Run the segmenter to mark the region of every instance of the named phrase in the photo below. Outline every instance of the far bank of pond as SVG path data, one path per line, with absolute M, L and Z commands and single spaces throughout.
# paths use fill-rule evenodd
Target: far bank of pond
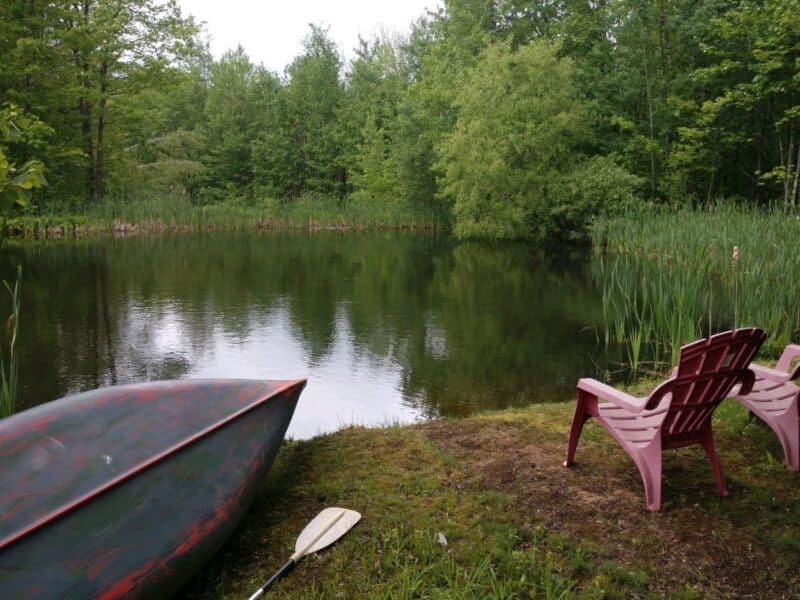
M 450 218 L 444 207 L 435 202 L 427 207 L 413 207 L 400 203 L 386 205 L 327 197 L 306 196 L 291 201 L 265 200 L 249 203 L 230 202 L 195 206 L 182 193 L 171 196 L 147 198 L 129 202 L 112 199 L 78 213 L 37 215 L 29 214 L 8 219 L 6 229 L 10 237 L 44 239 L 101 235 L 127 235 L 139 233 L 196 232 L 243 230 L 303 230 L 332 229 L 361 231 L 366 230 L 423 230 L 444 231 L 450 229 Z

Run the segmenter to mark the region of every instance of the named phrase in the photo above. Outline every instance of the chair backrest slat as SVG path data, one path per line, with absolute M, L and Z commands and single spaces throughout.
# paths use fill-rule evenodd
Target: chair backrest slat
M 682 347 L 677 372 L 671 386 L 672 395 L 668 413 L 662 425 L 662 437 L 666 439 L 690 436 L 709 427 L 711 416 L 718 405 L 730 392 L 732 387 L 739 381 L 766 337 L 766 332 L 757 328 L 743 328 L 718 334 L 706 339 L 702 339 Z

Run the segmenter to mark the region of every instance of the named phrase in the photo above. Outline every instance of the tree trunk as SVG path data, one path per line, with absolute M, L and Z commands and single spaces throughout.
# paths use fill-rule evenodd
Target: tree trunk
M 81 73 L 81 82 L 82 92 L 79 102 L 79 107 L 81 118 L 81 126 L 84 152 L 87 160 L 86 173 L 86 189 L 85 193 L 86 201 L 90 203 L 96 199 L 97 193 L 95 186 L 95 152 L 92 127 L 92 114 L 93 106 L 90 100 L 90 66 L 84 50 L 79 53 L 79 65 Z M 82 11 L 84 19 L 88 22 L 90 10 L 90 0 L 83 0 Z
M 41 26 L 37 32 L 34 27 L 34 22 L 35 0 L 22 0 L 22 15 L 26 22 L 27 34 L 33 38 L 37 37 L 41 35 Z M 25 100 L 24 107 L 27 111 L 32 111 L 33 81 L 32 73 L 29 71 L 24 74 L 22 84 L 22 88 Z
M 92 109 L 91 104 L 82 96 L 79 101 L 79 109 L 81 117 L 81 126 L 83 145 L 83 149 L 87 160 L 86 173 L 86 189 L 85 194 L 87 202 L 91 202 L 95 198 L 94 183 L 94 169 L 95 159 L 91 117 Z
M 800 143 L 798 146 L 797 155 L 795 161 L 795 169 L 793 186 L 793 190 L 791 200 L 791 204 L 794 211 L 796 212 L 798 204 L 800 198 L 798 195 L 800 192 Z
M 656 192 L 656 165 L 654 131 L 654 119 L 650 80 L 647 67 L 647 58 L 643 62 L 645 75 L 646 93 L 648 112 L 650 148 L 651 193 L 651 200 L 655 200 Z
M 659 1 L 658 18 L 659 44 L 662 76 L 664 83 L 662 91 L 662 100 L 667 101 L 667 85 L 671 80 L 671 57 L 669 53 L 670 46 L 667 11 L 664 0 Z
M 107 89 L 108 63 L 104 62 L 101 66 L 100 73 L 100 95 L 98 105 L 98 112 L 95 157 L 93 175 L 93 190 L 94 194 L 93 201 L 98 204 L 101 201 L 105 187 L 105 155 L 104 140 L 106 97 Z
M 791 171 L 791 160 L 792 150 L 790 145 L 789 153 L 784 154 L 783 142 L 780 131 L 778 131 L 777 138 L 780 162 L 785 169 L 786 176 L 783 178 L 784 196 L 784 210 L 788 211 L 790 204 L 790 187 L 789 174 Z
M 763 192 L 764 188 L 762 178 L 764 165 L 765 143 L 768 133 L 768 125 L 769 117 L 763 102 L 758 102 L 759 114 L 764 117 L 758 119 L 757 123 L 758 131 L 758 137 L 756 163 L 755 197 L 759 201 L 763 201 Z
M 713 164 L 706 196 L 706 205 L 708 206 L 710 205 L 715 182 L 715 178 L 717 170 L 716 164 Z

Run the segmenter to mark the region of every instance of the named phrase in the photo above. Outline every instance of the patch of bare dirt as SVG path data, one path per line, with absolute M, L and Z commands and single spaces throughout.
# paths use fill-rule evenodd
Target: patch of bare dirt
M 621 449 L 610 449 L 610 444 L 587 441 L 585 433 L 579 445 L 575 465 L 569 469 L 562 467 L 567 438 L 520 421 L 461 420 L 433 422 L 423 428 L 431 442 L 461 462 L 449 477 L 453 486 L 489 489 L 504 493 L 517 504 L 518 525 L 541 524 L 551 533 L 559 533 L 596 547 L 604 560 L 612 559 L 631 566 L 652 567 L 656 575 L 650 581 L 656 593 L 666 593 L 691 584 L 707 595 L 746 598 L 788 598 L 800 596 L 799 570 L 776 565 L 775 549 L 764 546 L 750 526 L 739 527 L 725 511 L 714 512 L 714 483 L 699 447 L 665 454 L 663 498 L 665 506 L 659 514 L 645 509 L 641 480 L 634 464 Z

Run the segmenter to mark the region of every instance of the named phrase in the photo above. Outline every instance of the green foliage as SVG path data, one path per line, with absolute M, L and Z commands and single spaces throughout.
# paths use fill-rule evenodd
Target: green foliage
M 455 232 L 459 237 L 492 237 L 510 239 L 580 234 L 592 215 L 631 201 L 635 179 L 608 159 L 597 159 L 587 162 L 579 150 L 581 143 L 591 133 L 589 115 L 576 93 L 571 62 L 557 57 L 558 47 L 547 42 L 535 42 L 514 51 L 506 44 L 493 44 L 483 53 L 457 98 L 460 110 L 455 129 L 440 146 L 440 166 L 444 171 L 443 194 L 454 202 Z M 611 195 L 601 196 L 613 188 Z
M 181 15 L 175 0 L 88 0 L 82 3 L 11 2 L 0 5 L 0 97 L 25 108 L 26 116 L 53 129 L 33 151 L 7 145 L 2 168 L 30 174 L 19 183 L 35 184 L 44 162 L 50 186 L 39 194 L 38 211 L 61 213 L 101 204 L 106 196 L 133 202 L 140 195 L 189 193 L 193 203 L 255 202 L 271 197 L 285 203 L 308 194 L 433 211 L 452 210 L 459 236 L 580 239 L 591 217 L 630 203 L 635 193 L 654 203 L 708 203 L 713 197 L 741 197 L 762 205 L 779 200 L 788 212 L 800 212 L 800 20 L 800 0 L 677 0 L 673 2 L 553 0 L 446 0 L 441 7 L 418 18 L 408 39 L 385 36 L 359 42 L 353 61 L 346 65 L 326 30 L 312 25 L 301 53 L 280 76 L 253 64 L 240 47 L 213 61 L 194 19 Z M 6 190 L 5 203 L 26 200 L 24 186 Z
M 800 42 L 796 34 L 800 26 L 800 3 L 796 0 L 769 0 L 761 4 L 742 2 L 721 13 L 712 20 L 702 48 L 713 60 L 694 69 L 690 74 L 692 85 L 707 92 L 689 107 L 690 123 L 679 131 L 683 165 L 699 158 L 704 159 L 709 189 L 713 190 L 717 180 L 724 192 L 781 199 L 787 209 L 797 210 L 800 199 L 800 159 L 797 136 L 800 129 Z M 730 159 L 744 164 L 744 168 L 732 173 L 725 166 Z
M 252 125 L 257 115 L 256 91 L 261 77 L 270 78 L 268 74 L 257 71 L 242 48 L 227 52 L 211 66 L 205 108 L 205 122 L 202 129 L 205 139 L 214 142 L 205 145 L 206 155 L 202 158 L 207 176 L 205 183 L 208 188 L 237 189 L 246 192 L 253 181 L 253 171 L 251 149 L 255 132 Z
M 202 160 L 207 154 L 207 140 L 204 130 L 204 109 L 208 93 L 205 74 L 210 57 L 202 56 L 185 70 L 173 68 L 164 77 L 163 85 L 144 88 L 126 100 L 126 110 L 120 117 L 124 123 L 121 127 L 125 132 L 125 147 L 116 156 L 108 187 L 107 199 L 162 194 L 168 197 L 178 189 L 185 188 L 196 192 L 201 185 L 209 185 L 205 177 L 206 167 Z
M 54 184 L 62 195 L 80 195 L 88 202 L 100 202 L 130 140 L 129 135 L 149 115 L 139 112 L 138 96 L 145 90 L 164 90 L 176 70 L 168 65 L 184 65 L 199 49 L 194 39 L 197 29 L 192 20 L 182 18 L 175 1 L 145 0 L 87 0 L 80 3 L 4 3 L 0 20 L 14 25 L 0 30 L 1 42 L 12 49 L 4 58 L 0 81 L 0 93 L 25 107 L 55 129 L 54 142 L 39 155 L 49 166 Z M 123 160 L 121 166 L 124 171 L 129 165 Z
M 289 82 L 286 91 L 290 125 L 294 151 L 298 153 L 296 164 L 299 168 L 298 183 L 301 190 L 327 194 L 342 194 L 346 183 L 345 172 L 339 162 L 341 151 L 337 134 L 336 114 L 345 93 L 340 79 L 341 61 L 335 44 L 321 28 L 312 26 L 311 32 L 304 42 L 305 53 L 294 60 L 287 68 Z
M 337 117 L 340 125 L 340 137 L 342 144 L 342 162 L 347 170 L 348 180 L 352 187 L 354 198 L 389 204 L 399 201 L 401 196 L 399 174 L 396 154 L 399 104 L 409 85 L 409 65 L 397 44 L 387 39 L 375 39 L 372 44 L 362 40 L 355 60 L 351 63 L 346 82 L 346 96 L 338 111 Z
M 304 42 L 304 52 L 287 67 L 288 83 L 282 86 L 274 79 L 262 88 L 257 131 L 252 146 L 256 183 L 260 193 L 285 197 L 293 197 L 305 192 L 342 195 L 347 187 L 347 175 L 341 160 L 342 153 L 336 116 L 344 96 L 344 88 L 340 79 L 341 60 L 334 44 L 323 29 L 312 25 L 310 33 Z
M 30 199 L 30 190 L 44 186 L 46 182 L 43 175 L 43 165 L 39 162 L 34 160 L 28 161 L 18 169 L 10 163 L 0 148 L 0 211 L 8 212 L 15 207 L 25 207 Z
M 392 154 L 390 142 L 386 130 L 378 125 L 377 118 L 370 114 L 362 132 L 362 140 L 358 148 L 357 162 L 351 177 L 355 190 L 352 195 L 352 199 L 375 202 L 384 205 L 390 205 L 400 200 L 399 189 L 399 182 L 395 159 Z
M 6 228 L 8 237 L 22 238 L 51 237 L 88 232 L 90 223 L 88 217 L 84 215 L 76 215 L 62 216 L 52 215 L 42 216 L 23 215 L 10 218 L 6 221 Z
M 451 132 L 456 122 L 457 110 L 454 101 L 459 91 L 466 84 L 464 77 L 490 39 L 485 27 L 490 21 L 491 3 L 480 1 L 469 2 L 446 2 L 446 10 L 421 18 L 415 25 L 406 51 L 409 56 L 411 83 L 398 104 L 398 113 L 393 135 L 393 155 L 397 170 L 400 196 L 403 201 L 419 206 L 432 205 L 440 190 L 438 180 L 442 174 L 436 149 L 447 134 Z
M 44 175 L 44 164 L 33 158 L 27 159 L 21 167 L 17 167 L 7 157 L 15 149 L 23 153 L 39 148 L 52 133 L 51 129 L 41 121 L 10 103 L 0 108 L 0 213 L 2 217 L 2 231 L 0 231 L 0 250 L 4 245 L 7 229 L 7 220 L 14 209 L 25 207 L 30 200 L 32 191 L 39 189 L 47 185 Z M 6 322 L 5 341 L 0 334 L 0 417 L 8 416 L 15 411 L 18 379 L 18 357 L 15 352 L 20 310 L 20 289 L 23 269 L 18 264 L 16 282 L 13 288 L 4 280 L 3 284 L 11 295 L 11 313 Z
M 643 180 L 618 165 L 610 156 L 596 156 L 582 162 L 562 176 L 553 187 L 548 203 L 537 204 L 535 220 L 539 228 L 535 237 L 568 240 L 583 240 L 590 229 L 593 219 L 599 215 L 610 217 L 638 205 L 639 198 L 635 191 L 643 187 Z
M 674 130 L 673 115 L 668 103 L 674 73 L 672 65 L 681 60 L 679 53 L 691 52 L 691 42 L 677 36 L 673 25 L 682 15 L 683 3 L 656 3 L 637 0 L 623 0 L 614 4 L 610 15 L 615 25 L 608 24 L 619 43 L 605 67 L 610 71 L 603 82 L 603 93 L 611 102 L 600 100 L 611 125 L 608 132 L 614 142 L 612 147 L 624 160 L 625 167 L 647 180 L 646 193 L 651 201 L 661 197 L 661 184 Z M 595 85 L 595 81 L 587 81 L 587 85 Z
M 5 104 L 0 111 L 0 212 L 7 218 L 12 209 L 25 207 L 30 200 L 32 190 L 44 187 L 47 183 L 44 177 L 44 165 L 36 159 L 28 159 L 18 168 L 10 159 L 12 147 L 36 149 L 53 131 L 38 119 L 27 114 L 13 104 Z
M 298 194 L 302 188 L 299 176 L 300 170 L 299 155 L 293 141 L 290 117 L 290 109 L 285 88 L 282 83 L 275 78 L 263 77 L 260 82 L 257 100 L 257 117 L 253 126 L 254 134 L 252 145 L 253 168 L 255 189 L 257 197 L 286 197 Z
M 121 233 L 149 231 L 193 231 L 263 229 L 410 229 L 444 230 L 450 226 L 449 213 L 436 207 L 414 207 L 401 202 L 386 204 L 356 197 L 341 199 L 336 197 L 307 194 L 302 195 L 287 203 L 270 198 L 257 199 L 228 197 L 224 201 L 199 206 L 186 192 L 173 191 L 169 196 L 161 192 L 133 197 L 125 195 L 111 197 L 99 205 L 89 207 L 85 214 L 45 215 L 22 215 L 7 219 L 6 228 L 9 236 L 24 238 L 57 238 L 67 236 L 81 237 L 95 233 Z
M 541 202 L 547 187 L 571 158 L 570 148 L 580 133 L 584 118 L 570 79 L 570 64 L 556 57 L 556 49 L 541 41 L 514 52 L 505 44 L 491 45 L 481 56 L 457 99 L 460 110 L 454 131 L 440 145 L 440 164 L 444 174 L 443 194 L 454 202 L 455 232 L 461 237 L 525 238 L 530 235 L 533 210 L 536 202 Z

